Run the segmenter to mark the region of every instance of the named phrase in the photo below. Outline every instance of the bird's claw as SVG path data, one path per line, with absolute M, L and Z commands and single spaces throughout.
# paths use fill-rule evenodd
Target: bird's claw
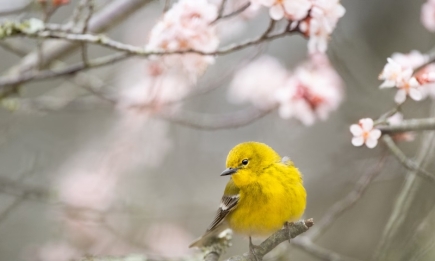
M 257 246 L 252 243 L 252 240 L 250 236 L 249 239 L 249 249 L 250 255 L 252 255 L 254 257 L 255 261 L 262 261 L 262 258 L 259 258 L 256 253 L 256 250 Z
M 294 225 L 294 223 L 292 222 L 285 222 L 285 226 L 288 232 L 289 239 L 288 240 L 290 244 L 291 242 L 291 237 L 290 226 Z

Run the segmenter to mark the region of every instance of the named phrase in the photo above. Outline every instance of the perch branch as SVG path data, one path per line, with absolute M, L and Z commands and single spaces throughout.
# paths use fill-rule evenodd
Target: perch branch
M 294 223 L 289 227 L 290 231 L 286 228 L 280 230 L 272 235 L 255 248 L 256 256 L 261 259 L 268 253 L 281 243 L 285 241 L 289 240 L 289 233 L 292 239 L 303 233 L 309 230 L 314 224 L 313 219 L 308 219 L 306 220 L 302 220 Z M 234 256 L 228 259 L 228 261 L 256 261 L 255 257 L 248 253 L 244 253 L 246 254 Z

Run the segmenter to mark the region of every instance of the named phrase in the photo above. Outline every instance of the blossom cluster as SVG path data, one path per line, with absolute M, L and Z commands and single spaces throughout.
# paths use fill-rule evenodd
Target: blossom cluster
M 421 21 L 422 23 L 426 28 L 427 29 L 432 32 L 435 32 L 435 0 L 429 0 L 424 4 L 423 5 L 421 11 Z
M 269 56 L 263 56 L 238 72 L 232 81 L 229 96 L 230 100 L 237 102 L 249 102 L 261 109 L 265 109 L 277 106 L 279 107 L 279 114 L 283 119 L 295 118 L 307 125 L 312 125 L 317 119 L 324 120 L 328 117 L 330 112 L 337 109 L 343 98 L 343 88 L 341 79 L 330 64 L 326 56 L 322 54 L 310 56 L 310 60 L 302 64 L 295 69 L 293 73 L 286 70 L 276 59 Z
M 433 64 L 425 66 L 417 71 L 414 70 L 424 65 L 429 61 L 429 57 L 417 51 L 412 51 L 408 54 L 394 53 L 391 57 L 387 59 L 387 63 L 379 76 L 379 79 L 385 81 L 379 86 L 382 88 L 389 88 L 396 87 L 398 90 L 395 96 L 396 103 L 401 104 L 409 97 L 415 101 L 419 101 L 423 99 L 428 95 L 433 94 L 433 91 L 435 79 L 435 68 Z
M 280 20 L 284 18 L 292 22 L 292 28 L 293 30 L 297 29 L 307 37 L 309 38 L 308 47 L 310 53 L 326 52 L 328 39 L 335 28 L 338 21 L 345 13 L 345 8 L 340 4 L 339 0 L 251 0 L 251 3 L 255 5 L 262 5 L 269 8 L 270 17 L 275 20 Z
M 164 104 L 178 100 L 184 97 L 195 85 L 198 78 L 205 70 L 209 65 L 214 63 L 214 57 L 209 55 L 203 55 L 196 53 L 183 53 L 185 54 L 155 55 L 145 62 L 145 70 L 141 69 L 139 79 L 135 80 L 129 88 L 123 88 L 121 95 L 121 107 L 153 106 L 155 108 L 162 104 Z M 210 23 L 217 18 L 218 12 L 217 6 L 208 2 L 207 0 L 181 0 L 176 3 L 164 14 L 162 18 L 151 30 L 146 48 L 149 52 L 173 52 L 191 50 L 207 53 L 216 51 L 219 44 L 219 40 L 215 26 Z

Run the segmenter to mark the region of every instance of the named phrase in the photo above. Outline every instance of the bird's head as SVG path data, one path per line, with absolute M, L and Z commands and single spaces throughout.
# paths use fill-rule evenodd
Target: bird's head
M 238 186 L 244 186 L 256 181 L 257 177 L 261 174 L 263 170 L 272 164 L 280 161 L 280 156 L 270 147 L 264 143 L 254 142 L 245 142 L 237 145 L 230 151 L 227 157 L 226 165 L 227 169 L 222 172 L 221 176 L 232 175 L 233 182 Z

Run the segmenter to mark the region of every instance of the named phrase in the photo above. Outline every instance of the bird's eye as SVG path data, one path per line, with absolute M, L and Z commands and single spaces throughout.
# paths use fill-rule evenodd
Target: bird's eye
M 242 164 L 245 165 L 249 164 L 248 163 L 248 159 L 244 159 L 243 161 L 242 159 Z

